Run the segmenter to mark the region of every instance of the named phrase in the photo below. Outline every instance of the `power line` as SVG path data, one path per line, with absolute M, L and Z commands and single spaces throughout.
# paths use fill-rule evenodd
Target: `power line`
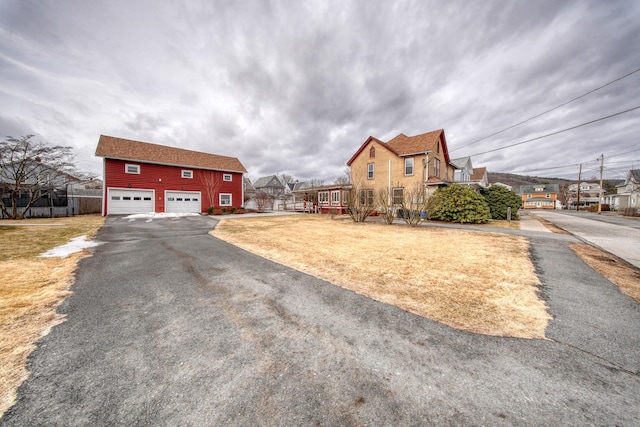
M 520 125 L 526 123 L 543 115 L 553 111 L 570 103 L 586 96 L 610 85 L 614 83 L 632 75 L 640 70 L 639 68 L 627 74 L 607 83 L 584 94 L 574 98 L 557 106 L 553 108 L 538 114 L 525 120 L 510 126 L 504 129 L 481 138 L 473 141 L 460 147 L 448 151 L 452 152 L 460 149 L 474 144 L 481 141 L 504 132 Z
M 541 139 L 558 134 L 581 127 L 614 117 L 623 114 L 639 109 L 640 109 L 640 105 L 632 108 L 600 118 L 584 123 L 568 128 L 557 131 L 537 137 L 531 139 L 508 145 L 494 149 L 470 155 L 469 157 L 481 155 L 486 154 L 493 152 L 498 151 Z

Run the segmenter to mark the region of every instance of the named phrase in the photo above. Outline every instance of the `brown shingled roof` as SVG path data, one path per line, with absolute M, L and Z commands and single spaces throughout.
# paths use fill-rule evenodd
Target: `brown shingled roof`
M 407 136 L 402 133 L 387 142 L 387 145 L 400 155 L 419 153 L 433 150 L 443 131 L 442 129 L 433 131 L 411 137 Z
M 237 158 L 223 156 L 166 146 L 143 142 L 101 135 L 97 146 L 95 155 L 100 157 L 177 166 L 183 166 L 226 171 L 247 173 L 246 169 Z
M 474 168 L 472 174 L 470 178 L 471 181 L 480 181 L 483 177 L 486 171 L 486 167 L 482 167 L 480 168 Z
M 450 162 L 446 140 L 443 129 L 437 130 L 414 136 L 408 136 L 402 133 L 385 143 L 371 136 L 364 142 L 358 150 L 347 163 L 348 166 L 353 162 L 368 143 L 373 140 L 377 142 L 397 155 L 402 156 L 433 151 L 435 150 L 437 141 L 441 139 L 446 163 Z

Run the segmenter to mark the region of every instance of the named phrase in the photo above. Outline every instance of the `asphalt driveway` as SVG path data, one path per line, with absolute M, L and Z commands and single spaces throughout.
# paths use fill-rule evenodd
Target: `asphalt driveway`
M 28 365 L 32 375 L 19 390 L 19 401 L 2 419 L 3 426 L 66 425 L 620 425 L 640 424 L 640 312 L 637 305 L 602 277 L 596 275 L 567 248 L 567 236 L 533 236 L 532 255 L 544 284 L 540 291 L 556 317 L 549 328 L 549 340 L 529 340 L 483 336 L 462 332 L 375 301 L 253 255 L 206 234 L 216 222 L 208 217 L 133 221 L 118 217 L 108 219 L 97 238 L 107 243 L 95 249 L 95 255 L 81 261 L 73 293 L 59 309 L 69 318 L 41 340 Z

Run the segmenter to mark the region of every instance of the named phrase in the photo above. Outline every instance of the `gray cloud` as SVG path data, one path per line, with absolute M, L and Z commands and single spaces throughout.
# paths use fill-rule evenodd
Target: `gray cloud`
M 639 67 L 635 51 L 640 43 L 640 4 L 632 1 L 509 1 L 470 2 L 466 1 L 333 2 L 81 1 L 64 0 L 57 2 L 5 2 L 0 5 L 0 132 L 16 134 L 36 133 L 45 140 L 73 144 L 81 167 L 101 174 L 101 161 L 92 156 L 101 133 L 239 157 L 253 178 L 281 171 L 302 179 L 337 175 L 369 134 L 386 140 L 401 132 L 412 135 L 444 127 L 453 158 L 483 152 L 634 107 L 640 96 L 640 73 L 542 117 L 468 147 L 455 149 L 584 93 Z M 505 172 L 588 162 L 607 150 L 613 153 L 637 140 L 638 111 L 627 115 L 531 143 L 473 158 L 474 165 Z M 616 159 L 632 161 L 640 156 L 633 153 Z

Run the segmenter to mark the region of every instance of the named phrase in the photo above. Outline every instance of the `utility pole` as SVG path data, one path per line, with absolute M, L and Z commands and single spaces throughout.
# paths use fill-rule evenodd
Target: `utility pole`
M 601 162 L 600 171 L 600 191 L 598 205 L 598 213 L 600 216 L 602 207 L 603 189 L 603 166 L 604 156 L 602 153 L 600 157 Z
M 580 192 L 581 178 L 582 164 L 580 164 L 579 174 L 577 188 L 577 198 L 576 211 L 579 212 L 580 202 Z

